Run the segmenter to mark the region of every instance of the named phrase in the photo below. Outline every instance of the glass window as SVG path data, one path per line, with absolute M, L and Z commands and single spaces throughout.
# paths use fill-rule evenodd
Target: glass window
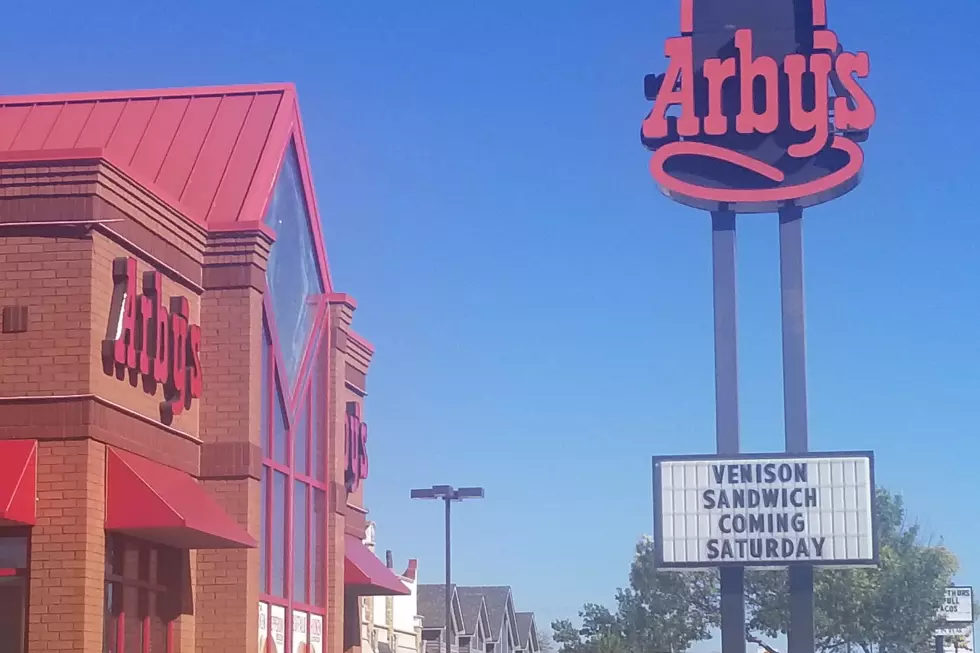
M 317 606 L 325 606 L 326 544 L 325 540 L 326 518 L 326 493 L 323 489 L 313 488 L 311 535 L 311 543 L 312 563 L 311 567 L 312 579 L 312 603 Z
M 0 539 L 0 569 L 27 569 L 28 545 L 27 537 L 4 537 Z
M 270 363 L 271 349 L 271 344 L 267 327 L 264 327 L 263 332 L 261 383 L 261 423 L 260 427 L 261 433 L 262 452 L 265 457 L 270 457 L 270 438 L 269 436 L 271 428 L 270 417 L 270 405 L 271 399 L 269 390 L 273 385 L 270 383 L 272 371 Z
M 106 566 L 103 653 L 167 653 L 173 649 L 171 624 L 176 618 L 180 586 L 179 579 L 184 578 L 182 554 L 176 550 L 116 534 L 108 534 L 106 556 L 116 562 Z
M 274 394 L 274 416 L 273 459 L 278 463 L 283 465 L 287 464 L 287 426 L 281 390 L 281 387 L 277 382 Z
M 303 603 L 308 603 L 308 588 L 307 579 L 309 566 L 307 556 L 307 550 L 309 539 L 308 529 L 309 521 L 308 485 L 297 480 L 294 484 L 293 543 L 292 549 L 293 557 L 293 600 Z
M 274 472 L 273 489 L 273 510 L 271 556 L 271 594 L 285 598 L 286 524 L 286 498 L 287 476 L 280 472 Z
M 309 437 L 308 429 L 309 423 L 308 415 L 309 407 L 309 401 L 303 400 L 298 413 L 296 423 L 291 433 L 293 439 L 294 451 L 293 469 L 297 473 L 305 476 L 309 476 L 309 469 L 308 465 Z
M 269 593 L 267 554 L 269 550 L 268 511 L 269 469 L 266 465 L 262 467 L 260 486 L 260 530 L 259 547 L 260 569 L 260 592 L 265 593 Z
M 274 314 L 278 340 L 290 387 L 295 380 L 314 322 L 317 297 L 323 289 L 295 145 L 291 144 L 286 154 L 268 206 L 265 223 L 275 231 L 276 239 L 270 253 L 267 270 L 268 289 Z
M 328 361 L 328 353 L 327 337 L 324 335 L 317 358 L 318 365 L 312 373 L 310 395 L 312 422 L 312 476 L 316 481 L 325 482 L 327 459 L 326 417 L 325 413 L 326 401 L 326 391 L 324 382 L 325 372 Z

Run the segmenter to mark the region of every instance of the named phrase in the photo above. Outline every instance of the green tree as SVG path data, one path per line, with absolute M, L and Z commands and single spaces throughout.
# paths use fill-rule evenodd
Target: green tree
M 956 558 L 944 547 L 923 543 L 918 525 L 910 524 L 902 497 L 879 488 L 876 499 L 880 553 L 880 563 L 877 569 L 822 569 L 815 574 L 815 627 L 818 651 L 833 652 L 855 646 L 867 653 L 915 653 L 931 651 L 934 633 L 939 624 L 937 615 L 947 586 L 957 568 Z M 788 599 L 787 574 L 783 571 L 758 571 L 747 574 L 747 609 L 749 613 L 748 631 L 751 639 L 771 638 L 785 632 L 788 624 Z
M 687 649 L 694 643 L 709 638 L 711 629 L 718 622 L 718 598 L 717 573 L 657 573 L 654 563 L 654 548 L 652 540 L 645 538 L 636 545 L 636 554 L 631 568 L 629 587 L 616 591 L 616 612 L 596 604 L 588 604 L 579 612 L 583 627 L 576 629 L 569 620 L 559 620 L 552 623 L 553 638 L 561 653 L 678 653 Z

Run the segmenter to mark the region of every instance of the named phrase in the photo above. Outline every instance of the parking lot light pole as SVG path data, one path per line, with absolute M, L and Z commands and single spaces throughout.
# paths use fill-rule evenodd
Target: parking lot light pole
M 429 488 L 411 490 L 411 499 L 426 499 L 430 500 L 439 499 L 443 500 L 445 505 L 445 653 L 451 653 L 452 621 L 451 596 L 451 506 L 453 502 L 458 502 L 467 499 L 484 499 L 484 489 L 480 487 L 453 488 L 449 485 L 440 485 Z

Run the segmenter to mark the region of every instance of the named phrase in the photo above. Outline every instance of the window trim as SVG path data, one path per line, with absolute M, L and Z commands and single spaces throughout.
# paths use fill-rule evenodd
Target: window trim
M 160 573 L 161 553 L 170 552 L 179 556 L 176 549 L 124 534 L 106 532 L 104 587 L 115 586 L 120 590 L 113 597 L 113 606 L 108 605 L 108 590 L 103 604 L 103 642 L 105 647 L 108 637 L 115 637 L 113 653 L 147 653 L 151 647 L 150 619 L 157 617 L 165 625 L 164 644 L 164 653 L 174 653 L 178 646 L 175 630 L 175 625 L 180 616 L 179 603 L 180 587 L 163 585 L 157 582 Z M 117 612 L 116 601 L 122 602 L 123 593 L 127 588 L 139 591 L 141 601 L 143 593 L 154 595 L 151 602 L 147 596 L 147 602 L 156 608 L 151 615 L 149 608 L 146 615 L 132 619 L 134 623 L 141 623 L 142 631 L 139 652 L 127 651 L 125 636 L 127 619 L 125 609 L 120 607 Z M 109 553 L 110 540 L 124 552 L 137 550 L 135 574 L 129 574 L 133 565 L 124 554 L 122 560 L 122 574 L 112 571 Z M 150 555 L 146 571 L 147 578 L 141 578 L 140 558 L 144 551 Z M 115 632 L 110 634 L 108 627 L 110 615 L 115 619 Z
M 269 296 L 263 300 L 263 332 L 262 346 L 269 348 L 267 376 L 262 379 L 262 400 L 268 403 L 267 423 L 263 424 L 263 466 L 268 477 L 264 501 L 266 520 L 264 539 L 271 546 L 260 550 L 266 561 L 264 585 L 271 592 L 260 592 L 259 601 L 285 608 L 287 615 L 286 649 L 292 646 L 292 611 L 298 611 L 327 618 L 328 570 L 326 563 L 320 571 L 314 566 L 313 535 L 316 491 L 322 493 L 325 508 L 329 493 L 328 482 L 331 477 L 328 460 L 314 461 L 316 446 L 314 411 L 320 412 L 319 427 L 324 431 L 321 436 L 326 444 L 324 451 L 329 451 L 329 410 L 327 365 L 317 366 L 316 360 L 329 356 L 331 341 L 329 331 L 329 305 L 322 295 L 315 310 L 311 335 L 299 366 L 297 379 L 291 395 L 286 394 L 284 381 L 285 373 L 277 338 L 274 313 Z M 272 594 L 272 547 L 274 522 L 273 472 L 284 474 L 286 478 L 285 522 L 285 574 L 283 592 L 285 597 Z M 296 481 L 305 484 L 310 490 L 307 502 L 306 557 L 308 568 L 305 601 L 294 600 L 295 488 Z M 282 406 L 286 428 L 285 464 L 276 461 L 274 447 L 276 419 L 274 395 L 282 391 Z M 295 425 L 304 422 L 298 417 L 301 410 L 307 411 L 306 424 L 307 469 L 296 471 L 295 466 Z M 319 539 L 325 549 L 328 541 L 327 513 L 324 509 Z M 324 605 L 317 606 L 314 579 L 318 572 Z M 321 466 L 320 473 L 323 480 L 317 480 L 316 461 Z M 312 396 L 314 386 L 319 389 L 319 397 Z M 324 563 L 329 558 L 324 550 Z M 276 383 L 277 372 L 280 383 Z

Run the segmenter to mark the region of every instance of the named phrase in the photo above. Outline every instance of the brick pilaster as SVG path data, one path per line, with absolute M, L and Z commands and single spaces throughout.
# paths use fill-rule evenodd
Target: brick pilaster
M 205 489 L 258 541 L 260 526 L 260 484 L 257 472 L 261 470 L 261 356 L 257 355 L 263 345 L 262 303 L 264 268 L 271 242 L 263 232 L 221 232 L 210 235 L 203 274 L 205 292 L 202 298 L 201 321 L 203 332 L 202 365 L 207 372 L 201 406 L 200 436 L 203 442 L 201 476 Z M 197 551 L 195 594 L 197 606 L 208 606 L 196 615 L 196 650 L 202 653 L 257 653 L 257 614 L 259 594 L 259 550 Z M 209 451 L 235 452 L 236 461 L 228 461 L 228 455 L 210 455 Z
M 104 528 L 105 446 L 92 440 L 39 442 L 37 478 L 37 523 L 32 532 L 28 650 L 80 653 L 101 653 L 103 646 L 104 565 L 105 537 Z

